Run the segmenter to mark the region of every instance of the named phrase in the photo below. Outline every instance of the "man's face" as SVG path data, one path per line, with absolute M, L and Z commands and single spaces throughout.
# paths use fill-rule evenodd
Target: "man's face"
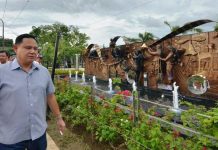
M 35 40 L 31 38 L 25 38 L 21 41 L 23 42 L 19 44 L 17 44 L 14 46 L 14 50 L 16 54 L 19 61 L 26 64 L 30 64 L 35 60 L 38 53 L 38 49 L 37 44 Z
M 1 64 L 5 64 L 8 60 L 8 58 L 5 52 L 1 53 L 0 54 L 0 62 Z

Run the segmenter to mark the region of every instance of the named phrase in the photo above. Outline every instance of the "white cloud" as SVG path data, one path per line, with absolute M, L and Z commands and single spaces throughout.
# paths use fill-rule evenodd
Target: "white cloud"
M 188 22 L 200 19 L 209 19 L 218 20 L 218 14 L 217 10 L 218 6 L 217 0 L 139 0 L 134 1 L 132 0 L 78 0 L 29 0 L 23 12 L 15 20 L 15 18 L 24 6 L 26 0 L 21 1 L 19 0 L 8 1 L 4 20 L 6 30 L 4 35 L 8 38 L 15 38 L 17 34 L 25 33 L 30 31 L 32 26 L 36 26 L 48 24 L 51 24 L 57 21 L 69 25 L 75 25 L 79 27 L 81 31 L 87 33 L 91 38 L 90 43 L 98 43 L 101 45 L 108 45 L 110 38 L 111 38 L 117 35 L 123 35 L 131 37 L 136 37 L 139 32 L 143 32 L 145 31 L 150 32 L 159 37 L 162 37 L 170 32 L 169 28 L 163 23 L 166 20 L 173 25 L 182 25 Z M 200 27 L 207 31 L 213 29 L 214 24 L 207 24 Z M 4 9 L 5 0 L 0 0 L 0 19 Z

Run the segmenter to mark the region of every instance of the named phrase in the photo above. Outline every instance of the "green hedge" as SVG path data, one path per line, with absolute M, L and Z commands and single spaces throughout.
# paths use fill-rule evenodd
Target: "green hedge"
M 84 69 L 76 70 L 77 69 L 55 69 L 55 75 L 69 75 L 69 71 L 71 71 L 71 74 L 74 75 L 76 71 L 78 71 L 78 74 L 82 74 L 84 71 Z M 49 69 L 50 74 L 52 70 L 53 69 Z

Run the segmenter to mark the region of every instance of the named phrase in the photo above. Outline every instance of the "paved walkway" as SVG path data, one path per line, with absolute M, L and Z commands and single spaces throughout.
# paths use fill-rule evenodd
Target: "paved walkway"
M 46 137 L 47 135 L 47 142 L 48 146 L 47 144 L 47 150 L 59 150 L 59 149 L 55 143 L 54 142 L 52 138 L 47 134 Z

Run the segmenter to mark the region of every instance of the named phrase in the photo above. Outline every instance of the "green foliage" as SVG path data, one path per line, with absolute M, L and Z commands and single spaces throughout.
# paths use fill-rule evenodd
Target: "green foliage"
M 118 103 L 123 104 L 124 103 L 124 99 L 122 95 L 115 95 L 111 98 L 111 102 L 114 104 Z
M 217 31 L 218 33 L 218 23 L 216 23 L 216 25 L 214 27 L 214 31 Z
M 121 91 L 121 90 L 120 86 L 116 85 L 114 89 L 115 92 L 116 90 L 116 93 Z
M 11 55 L 15 54 L 12 48 L 13 46 L 13 40 L 11 39 L 4 39 L 4 44 L 5 49 L 4 50 L 9 51 L 7 52 Z M 3 50 L 3 39 L 1 37 L 0 40 L 0 50 Z
M 147 42 L 153 40 L 154 40 L 154 35 L 152 33 L 148 32 L 143 32 L 145 33 L 140 33 L 138 34 L 138 38 L 133 38 L 125 37 L 125 39 L 129 42 Z
M 189 127 L 205 134 L 208 135 L 212 136 L 218 139 L 218 108 L 212 108 L 212 109 L 207 111 L 205 107 L 203 106 L 197 106 L 190 104 L 188 104 L 189 108 L 188 110 L 182 113 L 181 118 L 184 126 Z M 214 142 L 205 137 L 198 137 L 198 136 L 194 138 L 197 138 L 201 144 L 211 146 L 215 144 L 211 143 Z M 215 145 L 217 146 L 218 146 L 217 142 Z
M 116 85 L 117 84 L 121 84 L 121 78 L 117 77 L 118 78 L 112 78 L 112 83 Z
M 11 39 L 4 39 L 4 43 L 5 47 L 12 47 L 13 45 L 13 40 Z M 3 45 L 3 38 L 0 38 L 0 47 L 4 46 Z
M 73 126 L 85 126 L 87 130 L 93 134 L 98 141 L 113 143 L 120 141 L 125 143 L 128 149 L 133 150 L 149 149 L 162 150 L 175 150 L 173 149 L 182 150 L 197 150 L 205 148 L 210 149 L 216 149 L 218 145 L 206 137 L 202 136 L 194 135 L 183 138 L 179 130 L 173 129 L 173 130 L 168 126 L 162 126 L 162 124 L 151 117 L 151 118 L 144 112 L 140 110 L 140 119 L 137 124 L 133 124 L 132 111 L 124 111 L 122 106 L 116 103 L 120 100 L 123 100 L 123 95 L 115 95 L 110 100 L 100 95 L 101 99 L 93 99 L 94 95 L 91 95 L 91 91 L 89 87 L 77 85 L 70 85 L 66 82 L 56 81 L 57 99 L 62 110 L 65 120 Z M 203 107 L 199 107 L 193 106 L 188 103 L 184 103 L 191 109 L 184 113 L 182 117 L 183 117 L 184 125 L 195 129 L 200 130 L 208 128 L 209 131 L 204 132 L 211 133 L 216 137 L 217 125 L 217 115 L 218 109 L 213 109 L 208 111 Z M 205 120 L 204 126 L 199 127 L 199 117 L 191 117 L 200 112 L 211 116 L 210 120 Z M 154 107 L 148 111 L 152 114 L 155 112 L 156 108 Z
M 33 26 L 31 32 L 29 33 L 37 37 L 40 46 L 42 50 L 41 52 L 43 56 L 43 59 L 44 65 L 51 66 L 54 55 L 54 49 L 56 38 L 58 32 L 61 32 L 61 38 L 59 46 L 58 59 L 58 64 L 59 64 L 63 62 L 71 61 L 71 58 L 76 54 L 80 53 L 85 49 L 87 45 L 87 40 L 90 38 L 84 33 L 80 32 L 78 27 L 72 26 L 67 26 L 63 24 L 59 23 L 54 23 L 56 24 L 48 25 L 42 25 L 38 27 Z
M 79 74 L 81 74 L 85 71 L 81 70 L 69 69 L 55 69 L 55 75 L 69 75 L 69 71 L 71 71 L 72 76 L 76 74 L 76 70 L 78 73 Z M 49 73 L 50 72 L 53 70 L 49 69 Z
M 175 31 L 179 28 L 181 27 L 179 26 L 171 26 L 169 22 L 168 21 L 164 21 L 164 25 L 165 24 L 170 28 L 171 32 Z
M 203 31 L 203 29 L 199 28 L 193 28 L 191 31 L 194 33 L 202 33 Z
M 114 113 L 113 111 L 114 107 L 105 107 L 106 106 L 108 105 L 104 104 L 104 107 L 102 107 L 98 109 L 98 114 L 101 114 L 97 116 L 96 117 L 96 122 L 97 128 L 96 132 L 95 136 L 96 134 L 96 139 L 99 139 L 97 140 L 102 141 L 115 142 L 118 136 L 116 135 L 118 135 L 116 131 L 116 128 L 113 126 L 109 124 L 111 124 L 111 120 L 110 117 L 111 117 L 115 114 Z M 109 114 L 110 116 L 108 116 Z
M 173 26 L 167 21 L 164 21 L 164 25 L 165 24 L 170 28 L 171 32 L 175 31 L 181 27 L 177 25 Z M 198 33 L 202 33 L 203 31 L 203 29 L 199 28 L 195 28 L 191 29 L 187 31 L 183 32 L 183 34 L 188 33 L 186 32 Z
M 153 34 L 148 32 L 143 32 L 145 33 L 139 33 L 138 36 L 141 42 L 147 42 L 154 39 L 154 35 Z

